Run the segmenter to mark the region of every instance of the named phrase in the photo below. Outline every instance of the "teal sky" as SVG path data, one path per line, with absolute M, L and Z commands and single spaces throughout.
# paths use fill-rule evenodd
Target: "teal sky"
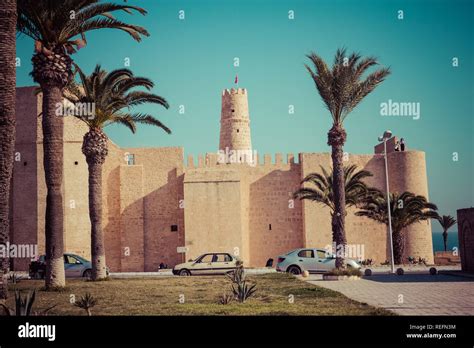
M 375 55 L 383 66 L 391 66 L 392 74 L 350 114 L 345 123 L 348 135 L 345 151 L 352 153 L 371 153 L 379 135 L 387 128 L 405 139 L 408 147 L 426 151 L 430 199 L 440 207 L 440 213 L 456 216 L 456 209 L 472 206 L 474 201 L 473 176 L 473 119 L 474 113 L 473 90 L 473 2 L 468 0 L 420 1 L 278 0 L 196 1 L 131 0 L 127 2 L 146 8 L 149 15 L 118 15 L 121 19 L 146 27 L 151 36 L 138 43 L 124 33 L 113 30 L 96 31 L 87 35 L 88 45 L 72 57 L 88 73 L 98 62 L 107 70 L 122 68 L 127 57 L 135 74 L 151 78 L 156 84 L 154 92 L 166 98 L 171 106 L 169 110 L 152 106 L 145 106 L 136 110 L 151 112 L 172 129 L 173 135 L 168 135 L 157 128 L 142 126 L 134 136 L 126 128 L 112 127 L 106 131 L 114 142 L 123 147 L 166 146 L 183 146 L 186 153 L 196 155 L 217 150 L 219 139 L 220 99 L 221 89 L 234 87 L 234 77 L 238 73 L 240 86 L 248 89 L 253 147 L 261 154 L 268 153 L 328 152 L 327 134 L 332 122 L 303 64 L 308 62 L 304 55 L 313 50 L 331 63 L 336 49 L 343 46 L 366 55 Z M 380 117 L 380 103 L 390 100 L 400 102 L 420 102 L 422 115 L 418 121 L 408 117 Z M 33 50 L 33 41 L 21 36 L 17 44 L 17 54 L 23 64 L 17 69 L 17 86 L 32 85 L 30 60 Z M 459 58 L 459 67 L 452 67 L 452 57 Z M 178 18 L 179 10 L 185 10 L 185 21 Z M 397 19 L 398 10 L 404 10 L 404 20 Z M 233 67 L 234 57 L 240 58 L 240 67 Z M 290 116 L 287 108 L 293 104 L 296 112 Z M 185 105 L 185 114 L 178 114 L 179 105 Z M 287 19 L 290 9 L 296 14 L 293 20 Z M 458 162 L 453 161 L 453 152 L 458 152 Z M 440 229 L 436 222 L 434 230 Z

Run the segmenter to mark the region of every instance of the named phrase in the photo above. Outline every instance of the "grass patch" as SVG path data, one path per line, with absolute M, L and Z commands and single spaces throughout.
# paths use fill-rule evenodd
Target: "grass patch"
M 257 284 L 257 292 L 243 304 L 235 301 L 225 305 L 219 304 L 219 298 L 230 289 L 230 281 L 224 276 L 179 277 L 159 278 L 109 279 L 109 281 L 91 282 L 80 279 L 67 280 L 67 288 L 60 292 L 42 291 L 37 293 L 35 308 L 41 310 L 57 304 L 48 315 L 85 315 L 85 311 L 74 306 L 71 302 L 72 295 L 77 299 L 89 292 L 98 301 L 93 310 L 93 315 L 391 315 L 391 312 L 354 301 L 337 292 L 310 284 L 286 274 L 273 274 L 246 276 L 249 281 Z M 10 289 L 11 293 L 7 303 L 10 307 L 14 305 L 14 287 L 24 291 L 42 287 L 44 283 L 40 280 L 25 280 L 18 284 L 11 284 Z M 180 302 L 184 295 L 184 304 Z

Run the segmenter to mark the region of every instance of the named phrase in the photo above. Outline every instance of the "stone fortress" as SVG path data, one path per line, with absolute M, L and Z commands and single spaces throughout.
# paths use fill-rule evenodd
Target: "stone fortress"
M 320 171 L 320 166 L 331 168 L 330 153 L 298 153 L 297 162 L 291 153 L 284 158 L 281 154 L 257 156 L 252 151 L 247 90 L 239 89 L 223 90 L 220 139 L 220 151 L 199 156 L 196 162 L 190 155 L 185 165 L 183 147 L 143 148 L 120 148 L 110 140 L 109 154 L 103 168 L 103 223 L 107 263 L 111 271 L 156 271 L 161 261 L 171 267 L 206 252 L 228 252 L 239 256 L 248 267 L 264 267 L 267 260 L 296 248 L 307 247 L 323 248 L 332 243 L 332 236 L 329 209 L 313 202 L 292 200 L 292 194 L 300 185 L 301 180 L 310 173 Z M 39 252 L 44 253 L 44 223 L 46 192 L 42 159 L 41 96 L 33 94 L 35 87 L 17 87 L 17 106 L 16 151 L 11 200 L 11 244 L 38 244 Z M 87 165 L 81 149 L 83 135 L 87 130 L 84 123 L 72 117 L 64 117 L 64 175 L 63 182 L 65 223 L 64 228 L 65 251 L 90 258 L 90 223 L 88 213 L 88 184 Z M 388 143 L 389 182 L 391 191 L 409 191 L 429 197 L 424 151 L 395 152 L 393 137 Z M 370 258 L 380 263 L 390 258 L 386 226 L 365 218 L 355 216 L 350 208 L 345 221 L 348 244 L 362 246 L 365 259 Z M 411 225 L 407 230 L 405 256 L 421 257 L 433 264 L 433 252 L 430 221 Z M 373 173 L 367 183 L 385 191 L 383 148 L 379 143 L 374 149 L 374 154 L 358 155 L 350 154 L 346 164 L 354 164 Z M 15 259 L 14 270 L 26 270 L 30 261 L 26 259 Z M 238 155 L 226 156 L 222 154 L 235 150 Z

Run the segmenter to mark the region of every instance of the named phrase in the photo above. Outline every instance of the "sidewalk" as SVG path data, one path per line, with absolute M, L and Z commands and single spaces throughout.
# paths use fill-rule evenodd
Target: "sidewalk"
M 322 276 L 317 275 L 302 279 L 312 284 L 330 289 L 341 293 L 350 298 L 363 303 L 393 311 L 400 315 L 474 315 L 474 278 L 450 275 L 446 274 L 430 275 L 425 272 L 415 271 L 406 271 L 405 275 L 400 276 L 378 272 L 374 272 L 372 276 L 363 278 L 359 280 L 327 281 L 322 280 Z

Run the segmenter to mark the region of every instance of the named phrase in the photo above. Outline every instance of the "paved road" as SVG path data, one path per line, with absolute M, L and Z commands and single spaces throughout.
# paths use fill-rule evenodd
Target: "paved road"
M 390 310 L 402 315 L 474 315 L 474 278 L 470 278 L 440 274 L 435 276 L 413 273 L 402 276 L 383 274 L 378 274 L 358 280 L 330 281 L 323 281 L 321 276 L 313 275 L 305 279 L 310 283 L 337 291 L 354 300 Z

